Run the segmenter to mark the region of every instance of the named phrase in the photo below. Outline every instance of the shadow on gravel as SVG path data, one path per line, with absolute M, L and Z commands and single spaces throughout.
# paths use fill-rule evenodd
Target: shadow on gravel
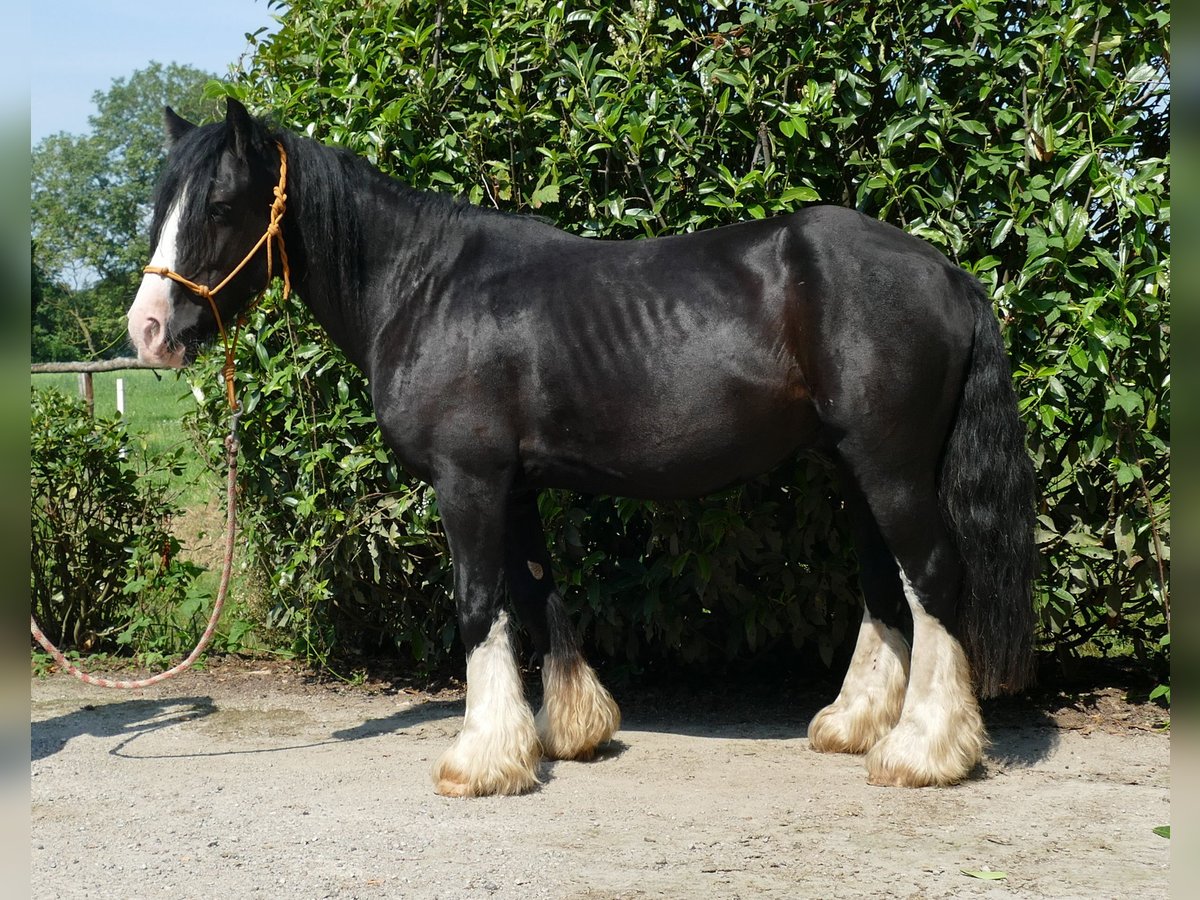
M 339 741 L 350 741 L 396 733 L 430 722 L 450 717 L 461 718 L 465 712 L 465 702 L 459 698 L 454 700 L 428 700 L 418 703 L 381 718 L 369 719 L 360 725 L 333 732 L 332 737 Z
M 543 787 L 554 780 L 556 767 L 561 764 L 572 765 L 599 766 L 610 760 L 617 758 L 630 748 L 628 744 L 619 738 L 615 738 L 597 748 L 592 758 L 585 760 L 558 760 L 545 758 L 541 759 L 539 772 Z
M 163 728 L 211 715 L 217 709 L 209 697 L 185 697 L 159 700 L 138 699 L 96 705 L 88 704 L 70 713 L 31 723 L 31 761 L 37 761 L 55 754 L 73 738 L 88 735 L 101 738 L 126 737 L 120 746 L 141 735 Z
M 31 723 L 30 761 L 42 760 L 58 752 L 73 738 L 85 735 L 101 738 L 123 738 L 108 753 L 117 757 L 143 759 L 168 758 L 194 758 L 281 752 L 360 740 L 387 734 L 398 733 L 431 721 L 462 716 L 465 704 L 460 700 L 428 700 L 379 719 L 370 719 L 358 726 L 333 732 L 327 740 L 239 750 L 160 754 L 136 754 L 126 752 L 126 748 L 138 738 L 159 729 L 174 726 L 215 714 L 220 711 L 209 697 L 185 697 L 160 700 L 138 699 L 98 705 L 89 704 L 67 714 Z
M 829 691 L 807 687 L 770 686 L 749 681 L 708 688 L 658 687 L 639 692 L 623 691 L 617 698 L 622 710 L 624 728 L 699 737 L 783 740 L 805 738 L 810 718 L 837 693 L 836 687 Z
M 819 689 L 747 690 L 738 685 L 716 690 L 662 689 L 617 692 L 626 730 L 644 730 L 692 736 L 770 740 L 804 739 L 810 718 L 837 692 Z M 85 706 L 62 715 L 31 723 L 31 761 L 37 761 L 55 754 L 73 738 L 86 735 L 122 739 L 108 753 L 119 757 L 153 758 L 127 752 L 129 745 L 142 735 L 213 715 L 220 711 L 209 697 L 185 697 L 159 700 L 139 699 Z M 990 761 L 1009 767 L 1031 766 L 1047 758 L 1059 743 L 1059 727 L 1045 709 L 1045 699 L 1011 698 L 984 702 L 984 718 L 992 741 L 986 755 Z M 234 750 L 168 754 L 172 758 L 271 753 L 397 734 L 437 721 L 447 720 L 451 733 L 456 732 L 465 709 L 463 699 L 429 699 L 351 727 L 340 729 L 319 741 Z M 620 755 L 628 746 L 619 739 L 597 753 L 597 763 Z
M 1060 742 L 1059 728 L 1053 717 L 1046 711 L 1042 702 L 1027 696 L 986 701 L 982 704 L 984 719 L 991 741 L 986 753 L 988 759 L 1007 767 L 1029 767 L 1048 758 Z
M 657 690 L 620 697 L 626 729 L 704 737 L 782 740 L 806 738 L 809 720 L 836 695 L 836 687 L 781 688 L 768 695 L 761 689 L 733 688 L 713 691 Z M 1028 767 L 1048 758 L 1060 742 L 1059 727 L 1047 710 L 1045 697 L 1017 697 L 984 701 L 981 706 L 990 741 L 986 754 L 989 761 L 1008 767 Z

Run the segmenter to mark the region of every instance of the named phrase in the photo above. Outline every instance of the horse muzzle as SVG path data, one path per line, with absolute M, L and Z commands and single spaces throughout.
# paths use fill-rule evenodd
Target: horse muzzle
M 186 363 L 184 346 L 171 339 L 173 312 L 170 294 L 170 282 L 158 276 L 148 274 L 143 279 L 134 301 L 127 314 L 129 336 L 140 362 L 147 365 L 174 368 L 182 368 Z

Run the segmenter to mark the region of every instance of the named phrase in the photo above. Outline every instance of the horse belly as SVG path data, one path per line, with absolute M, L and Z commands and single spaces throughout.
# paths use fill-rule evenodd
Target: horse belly
M 601 395 L 546 420 L 522 443 L 521 454 L 526 477 L 532 485 L 650 499 L 672 499 L 701 496 L 769 471 L 802 447 L 816 443 L 821 425 L 806 393 L 775 384 L 768 387 L 744 384 L 700 385 L 689 383 L 670 391 L 630 390 Z

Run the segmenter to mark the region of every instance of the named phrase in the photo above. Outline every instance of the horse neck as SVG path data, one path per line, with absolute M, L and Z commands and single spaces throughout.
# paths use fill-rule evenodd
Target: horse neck
M 295 247 L 294 278 L 298 294 L 327 333 L 359 368 L 370 374 L 378 342 L 396 320 L 405 318 L 414 299 L 408 287 L 421 277 L 435 255 L 430 250 L 445 241 L 455 217 L 453 204 L 435 195 L 423 194 L 392 180 L 358 157 L 293 135 L 288 142 L 289 165 L 294 171 L 288 186 L 290 218 L 285 220 L 285 238 L 290 255 Z

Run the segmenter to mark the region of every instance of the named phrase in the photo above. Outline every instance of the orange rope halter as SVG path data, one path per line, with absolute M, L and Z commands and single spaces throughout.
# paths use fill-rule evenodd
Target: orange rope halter
M 233 340 L 228 336 L 214 298 L 251 260 L 265 244 L 267 253 L 267 286 L 273 278 L 272 237 L 278 244 L 284 287 L 284 300 L 290 295 L 290 270 L 281 225 L 286 206 L 287 154 L 281 142 L 276 142 L 280 157 L 279 183 L 274 187 L 268 225 L 264 233 L 237 266 L 219 283 L 211 288 L 192 281 L 167 267 L 147 265 L 142 270 L 146 273 L 159 275 L 173 280 L 207 301 L 213 313 L 225 352 L 225 362 L 223 370 L 230 409 L 237 409 L 234 381 L 235 370 L 234 357 L 238 330 L 241 324 L 240 318 L 235 322 Z M 263 295 L 261 291 L 249 308 Z

